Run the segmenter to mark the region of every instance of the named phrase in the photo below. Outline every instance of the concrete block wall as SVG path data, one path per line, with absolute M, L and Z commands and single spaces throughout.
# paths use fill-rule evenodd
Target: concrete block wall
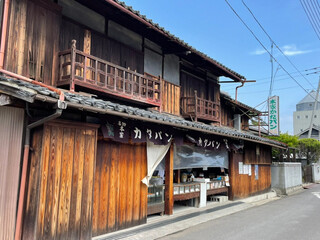
M 302 187 L 302 174 L 301 163 L 281 162 L 274 162 L 271 166 L 271 187 L 281 194 L 288 194 Z
M 320 164 L 316 163 L 312 164 L 312 178 L 313 182 L 317 183 L 320 182 Z

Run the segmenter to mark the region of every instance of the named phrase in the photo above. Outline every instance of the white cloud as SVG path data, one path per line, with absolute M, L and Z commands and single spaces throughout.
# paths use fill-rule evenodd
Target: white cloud
M 286 45 L 282 47 L 281 48 L 282 52 L 287 56 L 292 56 L 304 54 L 312 52 L 312 50 L 304 50 L 298 49 L 296 45 L 294 44 L 290 44 L 292 45 Z M 268 52 L 263 49 L 258 49 L 253 52 L 250 54 L 257 55 L 262 55 Z M 276 55 L 278 55 L 277 53 Z
M 282 49 L 283 53 L 287 56 L 291 56 L 305 54 L 311 52 L 311 50 L 300 50 L 296 47 L 297 46 L 293 44 L 291 45 L 286 45 L 282 47 Z
M 261 55 L 267 53 L 265 50 L 261 50 L 260 48 L 260 50 L 258 49 L 256 50 L 250 54 L 257 55 Z

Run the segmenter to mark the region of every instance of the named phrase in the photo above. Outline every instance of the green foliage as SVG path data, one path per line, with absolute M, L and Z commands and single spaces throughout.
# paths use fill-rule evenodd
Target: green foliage
M 308 138 L 310 139 L 303 139 L 299 140 L 299 157 L 303 157 L 307 159 L 307 163 L 309 164 L 315 162 L 317 162 L 320 156 L 320 143 L 318 140 Z
M 318 161 L 320 157 L 320 143 L 318 140 L 314 139 L 301 139 L 299 140 L 297 136 L 293 136 L 286 133 L 284 134 L 280 134 L 279 136 L 269 136 L 268 138 L 285 143 L 286 144 L 291 148 L 297 148 L 298 157 L 307 159 L 308 164 Z M 279 160 L 281 152 L 279 149 L 273 148 L 272 152 L 272 156 L 274 159 Z

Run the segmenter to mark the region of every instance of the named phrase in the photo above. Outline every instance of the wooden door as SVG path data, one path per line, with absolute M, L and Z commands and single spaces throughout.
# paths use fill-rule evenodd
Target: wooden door
M 28 184 L 28 189 L 23 234 L 23 239 L 91 239 L 91 233 L 94 169 L 95 164 L 97 129 L 93 125 L 59 122 L 46 124 L 43 129 L 37 129 L 33 135 Z
M 98 142 L 97 152 L 96 171 L 94 186 L 93 223 L 92 221 L 93 232 L 93 236 L 95 236 L 125 228 L 141 224 L 146 222 L 147 212 L 147 187 L 140 181 L 147 175 L 146 144 L 125 144 L 102 140 Z

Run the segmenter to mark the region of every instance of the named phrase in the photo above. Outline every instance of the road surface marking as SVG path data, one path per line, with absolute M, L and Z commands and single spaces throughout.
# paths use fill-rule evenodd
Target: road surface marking
M 313 193 L 316 197 L 320 198 L 320 192 L 312 192 L 312 195 Z

